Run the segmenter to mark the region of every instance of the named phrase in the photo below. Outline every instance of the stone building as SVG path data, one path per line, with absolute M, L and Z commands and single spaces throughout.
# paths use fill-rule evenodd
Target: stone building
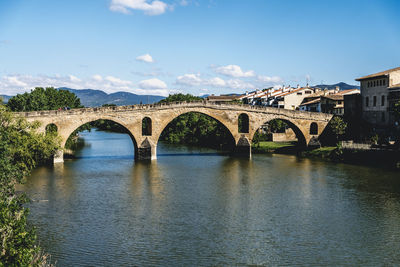
M 393 113 L 391 115 L 391 109 L 396 102 L 400 100 L 400 67 L 368 75 L 355 80 L 360 82 L 362 105 L 362 118 L 373 125 L 382 126 L 386 126 L 393 125 L 394 121 Z

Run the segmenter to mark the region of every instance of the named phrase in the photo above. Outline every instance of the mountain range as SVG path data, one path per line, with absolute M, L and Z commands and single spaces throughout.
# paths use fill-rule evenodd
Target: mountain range
M 166 97 L 154 95 L 139 95 L 131 93 L 125 92 L 118 92 L 110 94 L 105 93 L 104 91 L 91 89 L 74 89 L 63 87 L 57 89 L 60 89 L 67 90 L 74 93 L 81 100 L 81 104 L 87 107 L 91 107 L 100 106 L 104 104 L 114 104 L 120 106 L 124 105 L 145 104 L 149 104 L 158 102 Z M 359 89 L 360 87 L 355 85 L 351 85 L 341 82 L 336 84 L 330 85 L 316 85 L 311 87 L 318 87 L 324 89 L 326 88 L 331 89 L 335 89 L 338 85 L 341 90 L 353 89 L 355 88 Z M 4 95 L 0 95 L 5 103 L 13 96 Z M 208 96 L 206 95 L 201 97 Z
M 330 85 L 323 84 L 312 86 L 312 88 L 317 88 L 326 89 L 324 88 L 331 89 L 336 89 L 334 88 L 339 87 L 339 90 L 357 89 L 360 89 L 360 86 L 352 85 L 346 84 L 348 83 L 341 82 L 336 84 Z
M 58 89 L 67 90 L 77 95 L 77 97 L 81 99 L 81 104 L 87 107 L 91 107 L 100 106 L 104 104 L 114 104 L 120 106 L 124 105 L 145 104 L 149 104 L 157 102 L 166 97 L 161 96 L 151 95 L 139 95 L 127 92 L 119 92 L 108 94 L 103 91 L 99 90 L 89 89 L 74 89 L 63 87 Z

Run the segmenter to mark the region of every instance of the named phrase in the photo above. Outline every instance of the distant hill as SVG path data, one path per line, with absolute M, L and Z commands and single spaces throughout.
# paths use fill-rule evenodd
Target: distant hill
M 0 99 L 1 97 L 3 101 L 3 103 L 7 103 L 8 101 L 12 96 L 4 95 L 0 95 Z
M 330 89 L 335 89 L 337 85 L 338 87 L 339 85 L 340 90 L 356 89 L 360 89 L 360 86 L 354 85 L 350 85 L 346 83 L 342 82 L 339 83 L 331 85 L 326 85 L 324 84 L 312 86 L 312 88 L 316 88 L 317 87 L 323 89 L 327 88 Z
M 100 90 L 88 89 L 74 89 L 63 87 L 59 89 L 67 90 L 76 94 L 81 100 L 81 104 L 87 107 L 91 107 L 100 106 L 104 104 L 113 104 L 121 106 L 122 105 L 131 105 L 143 103 L 144 104 L 148 104 L 155 103 L 165 98 L 165 97 L 161 96 L 151 95 L 137 95 L 132 93 L 124 92 L 119 92 L 108 94 Z

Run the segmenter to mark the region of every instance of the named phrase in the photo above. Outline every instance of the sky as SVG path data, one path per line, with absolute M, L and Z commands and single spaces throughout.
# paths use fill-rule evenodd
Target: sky
M 344 82 L 357 85 L 355 78 L 400 66 L 400 0 L 285 0 L 64 0 L 0 0 L 0 94 L 13 95 L 41 86 L 100 89 L 108 93 L 123 91 L 139 94 L 166 95 L 179 92 L 197 95 L 237 93 L 270 87 L 325 84 Z

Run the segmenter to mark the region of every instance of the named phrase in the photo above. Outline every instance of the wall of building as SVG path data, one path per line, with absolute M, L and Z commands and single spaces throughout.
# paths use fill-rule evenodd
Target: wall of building
M 376 79 L 372 78 L 361 82 L 361 93 L 362 101 L 363 119 L 370 123 L 377 125 L 389 125 L 388 98 L 388 84 L 389 82 L 388 77 L 377 77 Z M 380 80 L 385 80 L 384 85 L 380 85 Z M 376 97 L 376 102 L 374 106 L 374 97 Z M 382 102 L 382 97 L 384 98 L 383 103 Z M 368 99 L 368 106 L 367 103 L 367 97 Z
M 294 92 L 288 95 L 284 96 L 284 107 L 285 109 L 296 110 L 305 98 L 313 93 L 314 92 L 310 89 L 304 88 L 306 89 L 296 92 Z M 309 92 L 307 95 L 306 92 Z M 300 94 L 301 92 L 301 96 Z
M 390 86 L 391 86 L 395 85 L 400 84 L 400 70 L 392 72 L 390 74 Z

